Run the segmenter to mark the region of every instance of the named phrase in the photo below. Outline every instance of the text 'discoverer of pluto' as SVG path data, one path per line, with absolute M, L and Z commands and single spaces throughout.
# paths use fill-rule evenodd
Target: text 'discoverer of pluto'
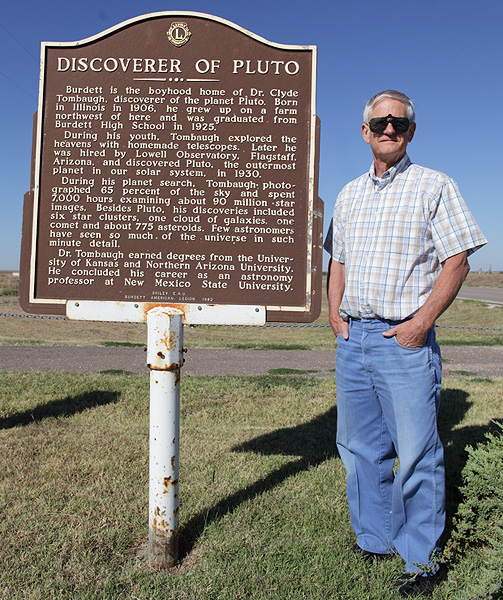
M 191 78 L 184 77 L 179 59 L 78 59 L 61 56 L 55 62 L 57 72 L 68 76 L 57 79 L 45 111 L 46 126 L 52 127 L 52 134 L 44 143 L 43 177 L 45 182 L 40 214 L 46 225 L 38 231 L 47 249 L 39 264 L 36 281 L 43 296 L 50 298 L 63 292 L 68 297 L 93 298 L 99 288 L 101 298 L 131 301 L 225 303 L 230 298 L 247 299 L 265 296 L 278 305 L 295 292 L 296 278 L 303 281 L 305 264 L 297 259 L 299 243 L 305 245 L 306 231 L 298 220 L 306 221 L 307 182 L 298 172 L 306 166 L 309 145 L 306 139 L 306 92 L 300 86 L 301 67 L 297 61 L 229 61 L 240 85 L 218 80 L 216 61 L 200 60 Z M 96 85 L 91 76 L 120 69 L 136 77 Z M 264 85 L 257 84 L 256 76 L 268 69 Z M 78 85 L 72 82 L 73 73 L 79 73 Z M 81 80 L 89 73 L 89 82 Z

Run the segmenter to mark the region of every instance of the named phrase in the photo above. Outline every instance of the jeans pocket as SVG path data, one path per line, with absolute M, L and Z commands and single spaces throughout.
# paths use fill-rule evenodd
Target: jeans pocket
M 409 347 L 399 343 L 395 335 L 393 338 L 394 342 L 398 347 L 410 352 L 418 351 L 422 350 L 425 346 L 424 345 L 419 347 Z

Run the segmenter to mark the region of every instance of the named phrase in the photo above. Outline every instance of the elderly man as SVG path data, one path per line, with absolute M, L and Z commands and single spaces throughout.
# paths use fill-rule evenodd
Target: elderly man
M 411 163 L 406 150 L 416 131 L 414 105 L 403 93 L 390 90 L 376 95 L 366 104 L 361 134 L 373 153 L 373 162 L 369 172 L 346 185 L 338 196 L 325 246 L 331 256 L 328 289 L 330 322 L 337 339 L 336 375 L 338 418 L 337 445 L 347 472 L 347 494 L 351 520 L 357 539 L 352 551 L 364 558 L 384 558 L 396 552 L 404 559 L 406 571 L 397 584 L 402 597 L 429 594 L 443 575 L 434 558 L 445 523 L 445 488 L 443 448 L 437 430 L 441 369 L 440 351 L 435 339 L 434 322 L 454 299 L 469 270 L 467 256 L 486 242 L 452 179 L 441 173 Z M 398 473 L 393 474 L 396 456 L 400 459 Z

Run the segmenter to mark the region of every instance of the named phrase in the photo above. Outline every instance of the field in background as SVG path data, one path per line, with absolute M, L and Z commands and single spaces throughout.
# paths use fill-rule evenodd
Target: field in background
M 484 272 L 480 271 L 478 272 L 474 271 L 469 273 L 465 282 L 465 285 L 473 286 L 486 287 L 490 287 L 503 288 L 503 272 Z
M 0 316 L 0 344 L 97 345 L 146 345 L 146 324 L 134 324 L 66 321 L 59 319 L 43 319 Z M 328 325 L 328 311 L 324 294 L 321 316 L 313 325 L 326 327 L 215 327 L 201 326 L 184 328 L 184 345 L 188 347 L 280 349 L 327 349 L 335 347 L 335 339 Z M 439 320 L 437 325 L 463 327 L 503 327 L 503 307 L 489 307 L 484 303 L 473 301 L 455 301 Z M 472 329 L 447 329 L 439 328 L 436 333 L 440 344 L 503 345 L 503 331 L 492 331 Z M 19 305 L 17 294 L 18 278 L 8 274 L 0 273 L 0 313 L 16 314 L 23 313 Z M 469 273 L 467 284 L 489 287 L 503 287 L 503 272 L 489 273 Z

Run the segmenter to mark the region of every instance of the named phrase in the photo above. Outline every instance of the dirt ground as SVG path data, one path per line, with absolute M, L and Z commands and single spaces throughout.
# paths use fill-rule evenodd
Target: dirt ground
M 182 369 L 182 375 L 298 375 L 311 377 L 334 376 L 335 358 L 335 350 L 310 350 L 306 351 L 284 350 L 254 350 L 189 348 L 185 355 L 185 363 Z M 42 371 L 65 372 L 127 372 L 147 375 L 149 371 L 147 364 L 147 354 L 144 348 L 56 346 L 0 346 L 0 371 Z M 491 378 L 503 377 L 503 347 L 475 347 L 447 346 L 442 348 L 443 368 L 444 375 Z

